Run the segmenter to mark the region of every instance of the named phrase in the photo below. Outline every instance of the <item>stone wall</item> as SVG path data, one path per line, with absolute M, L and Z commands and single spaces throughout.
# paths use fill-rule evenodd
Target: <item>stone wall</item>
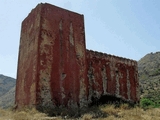
M 38 55 L 39 57 L 38 48 L 39 38 L 40 24 L 40 20 L 41 16 L 40 15 L 41 8 L 40 6 L 36 6 L 38 7 L 29 14 L 29 15 L 22 23 L 21 33 L 19 50 L 18 67 L 17 73 L 16 90 L 16 96 L 15 100 L 17 105 L 19 106 L 28 105 L 26 106 L 31 106 L 37 104 L 37 96 L 38 74 L 37 70 L 38 68 Z
M 21 34 L 19 54 L 17 78 L 16 97 L 16 103 L 19 107 L 27 105 L 31 106 L 35 105 L 39 107 L 69 106 L 81 106 L 87 102 L 86 86 L 85 88 L 87 78 L 86 65 L 86 58 L 85 54 L 86 49 L 85 44 L 84 19 L 83 15 L 78 14 L 49 4 L 40 4 L 34 9 L 33 9 L 26 19 L 23 21 Z
M 87 65 L 89 86 L 89 100 L 91 100 L 91 98 L 95 98 L 99 99 L 101 96 L 105 95 L 109 95 L 117 97 L 122 99 L 126 101 L 134 102 L 138 102 L 139 100 L 139 83 L 138 79 L 137 62 L 133 60 L 131 60 L 124 58 L 111 55 L 103 53 L 87 50 L 86 54 L 87 58 Z
M 16 94 L 16 102 L 17 108 L 26 107 L 35 107 L 38 109 L 49 108 L 53 109 L 56 107 L 79 108 L 90 105 L 89 104 L 93 102 L 93 98 L 98 99 L 104 95 L 112 95 L 123 99 L 127 101 L 131 101 L 135 102 L 139 101 L 137 69 L 137 62 L 132 60 L 127 59 L 106 54 L 92 51 L 86 50 L 85 40 L 84 23 L 84 19 L 83 15 L 78 14 L 46 3 L 47 4 L 40 4 L 34 9 L 31 12 L 26 19 L 22 22 L 22 26 L 20 42 L 18 65 L 17 75 Z

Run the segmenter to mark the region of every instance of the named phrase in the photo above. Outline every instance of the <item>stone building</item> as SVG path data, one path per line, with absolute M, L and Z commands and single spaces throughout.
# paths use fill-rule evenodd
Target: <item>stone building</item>
M 80 14 L 63 9 L 50 4 L 44 3 L 46 4 L 38 4 L 36 8 L 32 10 L 30 14 L 26 17 L 22 23 L 20 42 L 18 64 L 17 76 L 16 91 L 16 97 L 15 102 L 18 108 L 24 107 L 24 106 L 40 108 L 53 108 L 63 106 L 61 107 L 74 108 L 79 108 L 90 105 L 95 99 L 99 99 L 103 96 L 108 95 L 114 96 L 122 99 L 126 101 L 134 102 L 138 102 L 139 100 L 137 63 L 136 61 L 103 53 L 92 51 L 86 49 L 85 41 L 84 20 L 84 16 Z

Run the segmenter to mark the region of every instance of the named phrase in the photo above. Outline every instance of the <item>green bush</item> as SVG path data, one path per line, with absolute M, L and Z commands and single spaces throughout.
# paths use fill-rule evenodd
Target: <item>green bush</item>
M 155 107 L 155 103 L 149 99 L 147 98 L 142 98 L 140 102 L 140 105 L 141 107 L 146 109 L 147 108 L 154 108 Z
M 159 108 L 160 106 L 160 100 L 156 100 L 155 105 L 156 108 Z

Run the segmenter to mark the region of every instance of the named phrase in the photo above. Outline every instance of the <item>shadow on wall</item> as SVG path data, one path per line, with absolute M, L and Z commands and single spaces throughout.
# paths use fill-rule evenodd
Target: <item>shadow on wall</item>
M 137 104 L 135 102 L 123 100 L 122 98 L 119 98 L 112 95 L 103 95 L 99 98 L 92 97 L 92 99 L 91 97 L 92 103 L 88 106 L 92 106 L 96 105 L 97 106 L 107 104 L 113 104 L 117 107 L 118 107 L 122 104 L 126 103 L 130 105 L 129 106 L 133 107 L 134 106 Z

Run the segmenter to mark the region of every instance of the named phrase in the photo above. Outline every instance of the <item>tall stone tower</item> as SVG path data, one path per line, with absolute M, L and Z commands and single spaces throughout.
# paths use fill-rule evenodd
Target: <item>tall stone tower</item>
M 33 9 L 26 19 L 22 23 L 22 24 L 19 53 L 18 66 L 17 76 L 16 95 L 16 104 L 18 108 L 26 106 L 35 107 L 42 107 L 53 108 L 56 106 L 79 107 L 85 105 L 87 101 L 87 83 L 86 79 L 87 75 L 86 68 L 86 51 L 85 40 L 84 23 L 84 19 L 83 15 L 78 14 L 55 6 L 48 4 L 40 4 L 34 9 Z

